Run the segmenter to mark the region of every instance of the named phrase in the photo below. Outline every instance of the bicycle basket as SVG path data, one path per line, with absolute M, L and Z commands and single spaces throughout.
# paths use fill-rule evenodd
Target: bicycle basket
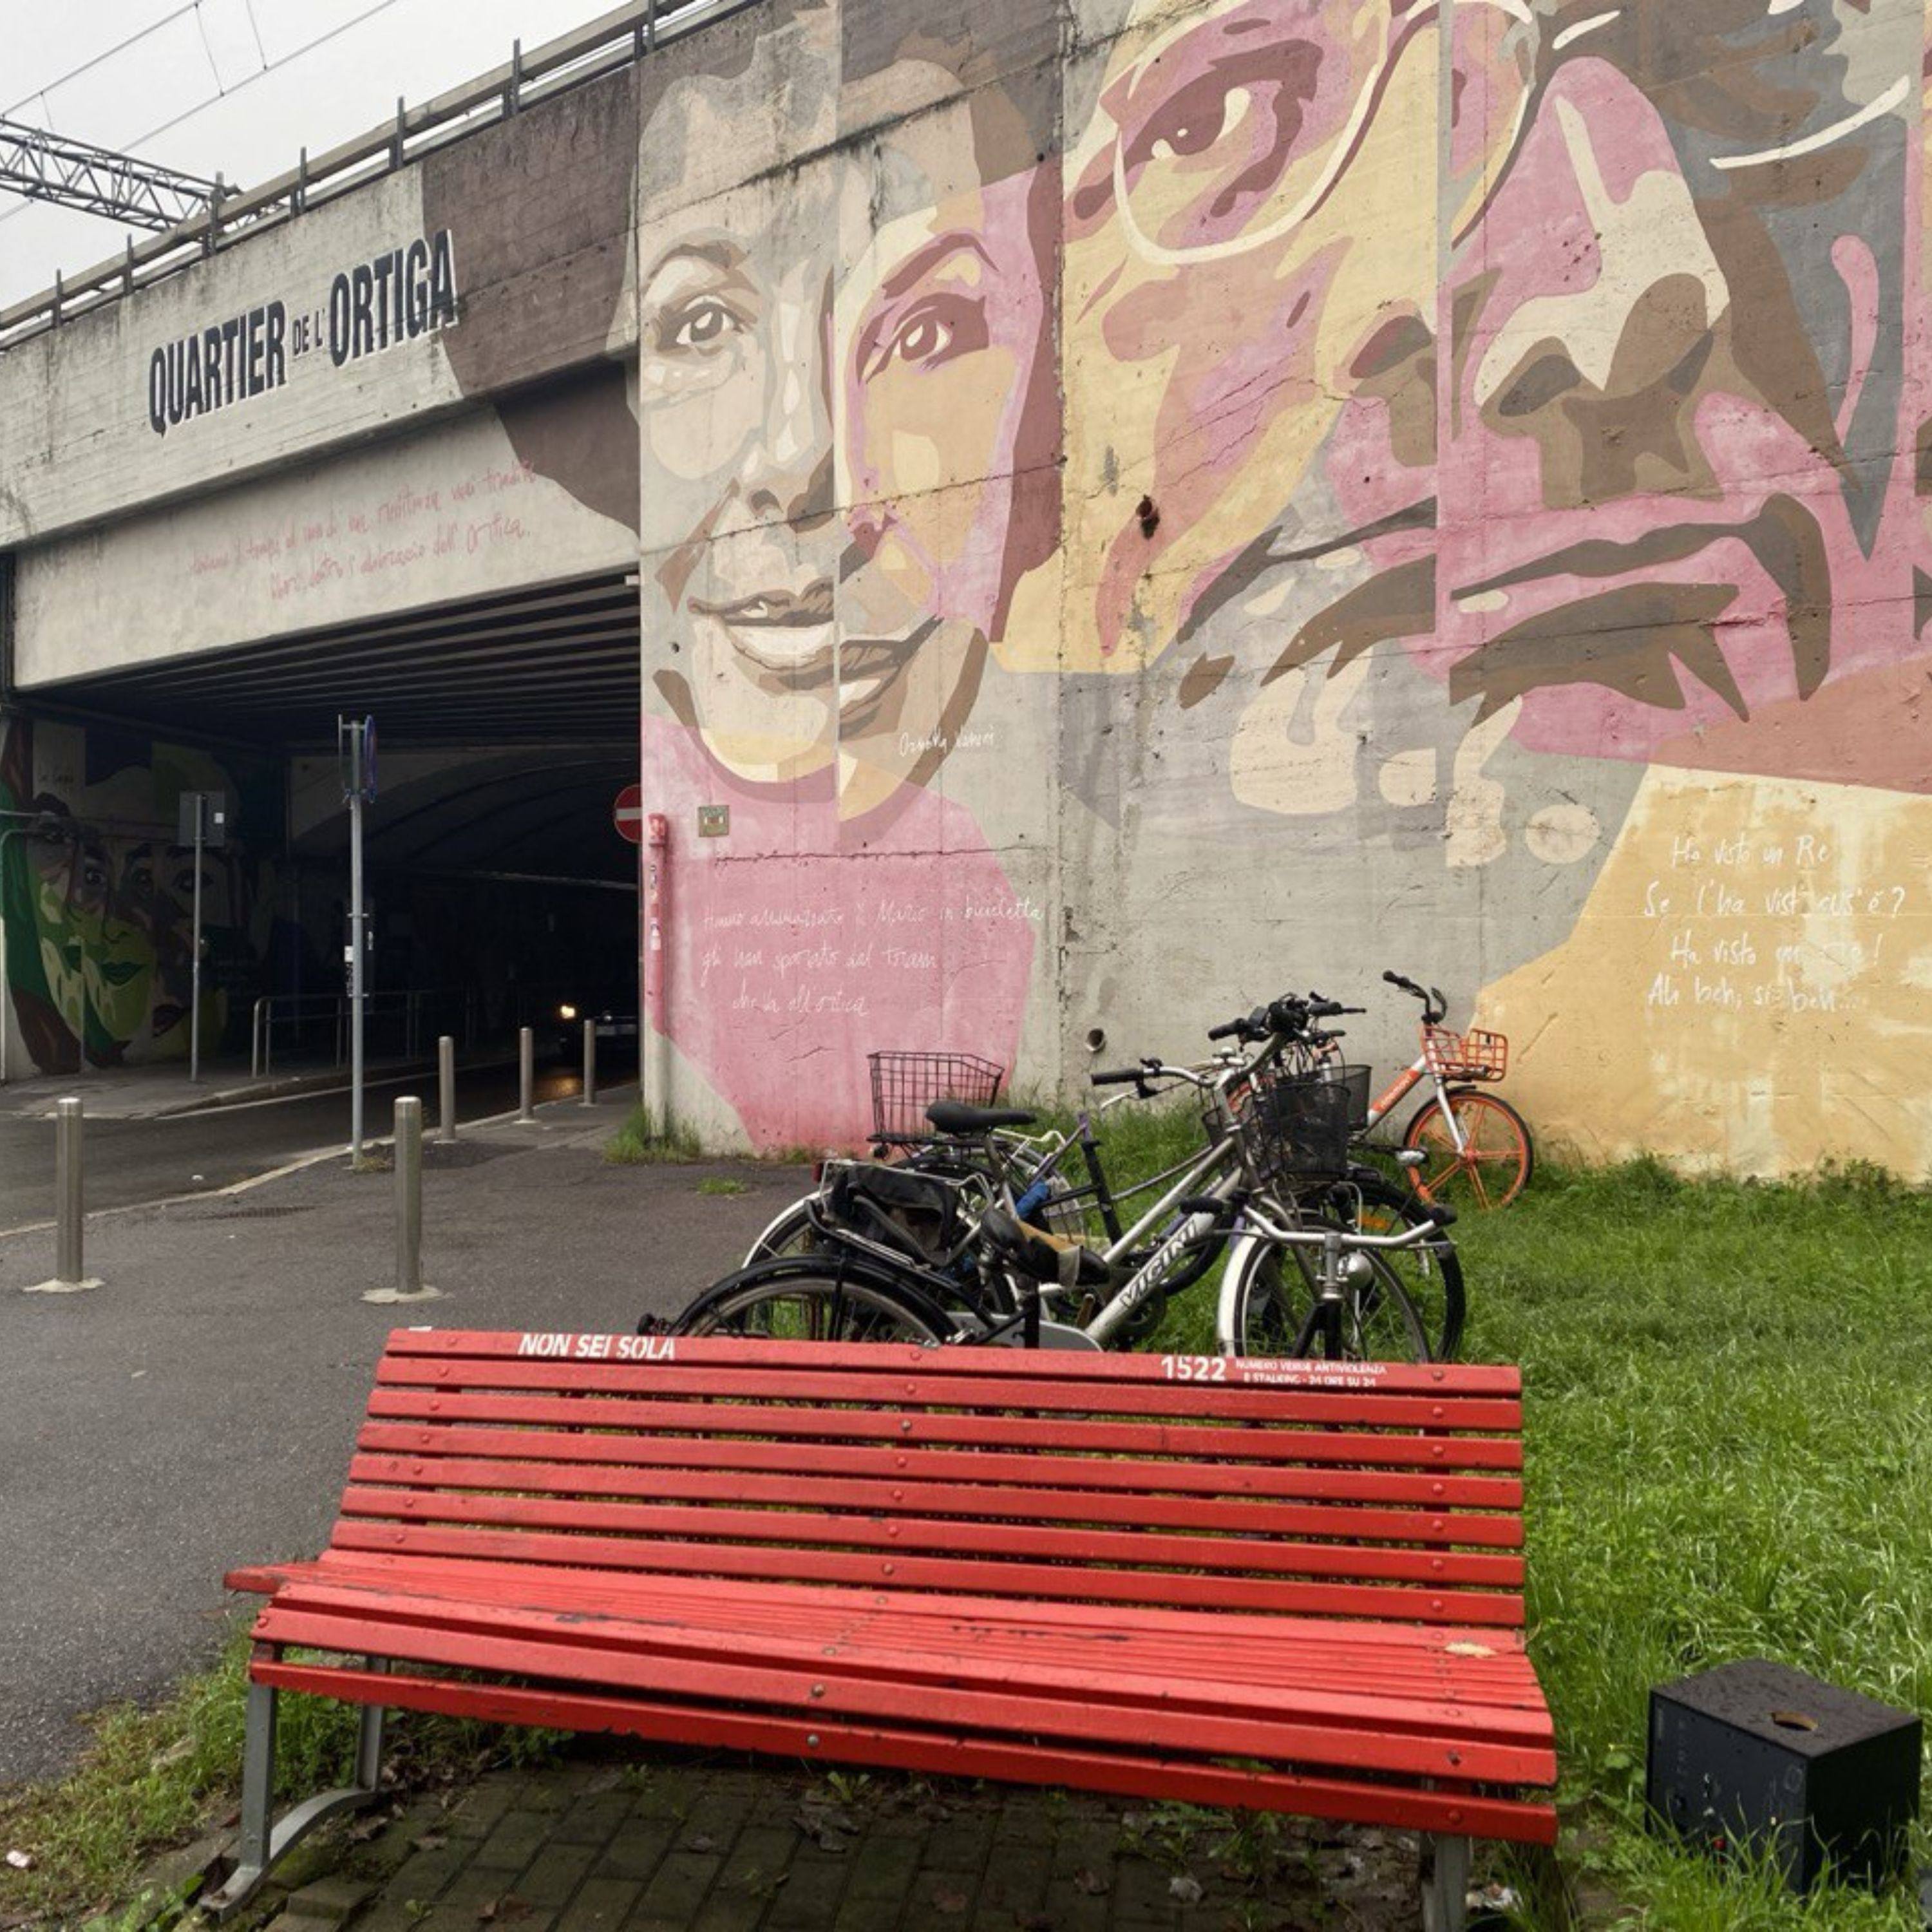
M 962 1184 L 949 1178 L 880 1163 L 854 1162 L 834 1172 L 825 1197 L 826 1214 L 832 1223 L 928 1264 L 944 1264 L 955 1257 L 971 1234 L 972 1221 L 965 1208 Z
M 1314 1077 L 1326 1083 L 1342 1087 L 1348 1094 L 1348 1120 L 1351 1132 L 1358 1134 L 1366 1130 L 1372 1081 L 1372 1070 L 1368 1066 L 1344 1064 L 1338 1061 L 1327 1063 L 1317 1070 Z
M 1262 1074 L 1256 1077 L 1249 1105 L 1241 1116 L 1240 1129 L 1255 1173 L 1264 1184 L 1297 1184 L 1336 1178 L 1347 1171 L 1354 1096 L 1350 1083 L 1318 1076 L 1283 1077 Z
M 1445 1081 L 1494 1081 L 1503 1078 L 1507 1070 L 1509 1047 L 1506 1035 L 1477 1028 L 1463 1033 L 1437 1027 L 1424 1028 L 1424 1052 L 1431 1071 Z
M 926 1109 L 934 1101 L 949 1099 L 983 1107 L 996 1103 L 1005 1070 L 1000 1066 L 974 1054 L 881 1050 L 869 1054 L 873 1112 L 873 1136 L 882 1139 L 926 1138 L 932 1131 L 926 1118 Z

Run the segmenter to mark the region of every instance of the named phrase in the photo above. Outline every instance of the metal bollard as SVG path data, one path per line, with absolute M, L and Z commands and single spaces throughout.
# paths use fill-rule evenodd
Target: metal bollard
M 596 1101 L 596 1022 L 592 1019 L 585 1019 L 582 1027 L 583 1076 L 580 1105 L 586 1108 L 595 1106 Z
M 519 1030 L 520 1110 L 517 1118 L 518 1124 L 533 1124 L 536 1120 L 533 1108 L 534 1064 L 534 1042 L 532 1030 L 526 1026 Z
M 395 1282 L 392 1288 L 369 1291 L 362 1298 L 368 1302 L 386 1304 L 437 1298 L 440 1292 L 422 1282 L 421 1258 L 422 1226 L 422 1104 L 417 1096 L 401 1096 L 394 1102 L 394 1151 L 393 1176 L 396 1242 Z
M 439 1086 L 439 1126 L 436 1138 L 440 1144 L 454 1144 L 458 1137 L 455 1106 L 454 1040 L 452 1036 L 440 1036 L 438 1044 Z
M 56 1107 L 56 1274 L 51 1280 L 29 1287 L 28 1292 L 70 1292 L 100 1286 L 100 1280 L 86 1276 L 83 1271 L 83 1202 L 82 1102 L 76 1097 L 59 1099 Z
M 394 1185 L 397 1243 L 396 1288 L 399 1296 L 420 1294 L 422 1287 L 421 1261 L 422 1208 L 422 1102 L 418 1097 L 398 1097 L 394 1104 Z

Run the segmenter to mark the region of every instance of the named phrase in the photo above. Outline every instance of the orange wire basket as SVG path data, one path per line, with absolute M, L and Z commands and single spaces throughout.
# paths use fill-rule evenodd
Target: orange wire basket
M 1430 1025 L 1423 1029 L 1424 1055 L 1430 1070 L 1444 1080 L 1484 1082 L 1501 1080 L 1507 1071 L 1509 1050 L 1506 1035 L 1478 1028 L 1461 1032 Z

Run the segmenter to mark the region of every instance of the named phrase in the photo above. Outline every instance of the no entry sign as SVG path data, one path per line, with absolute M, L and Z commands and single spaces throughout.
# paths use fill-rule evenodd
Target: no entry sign
M 619 834 L 627 841 L 636 844 L 641 842 L 644 818 L 642 806 L 640 785 L 633 784 L 623 788 L 616 796 L 614 808 L 614 823 Z

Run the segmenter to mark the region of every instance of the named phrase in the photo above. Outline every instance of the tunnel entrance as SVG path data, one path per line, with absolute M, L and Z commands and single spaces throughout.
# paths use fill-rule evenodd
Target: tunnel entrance
M 340 1052 L 347 979 L 350 828 L 336 746 L 338 716 L 375 720 L 376 796 L 364 812 L 370 1054 L 386 1058 L 432 1053 L 440 1033 L 484 1050 L 532 1026 L 542 1052 L 562 1052 L 582 1018 L 609 1013 L 599 1052 L 634 1052 L 638 993 L 638 850 L 613 822 L 616 796 L 639 776 L 638 593 L 629 573 L 610 572 L 21 691 L 7 749 L 23 880 L 9 910 L 41 943 L 12 952 L 44 967 L 25 1026 L 28 1054 L 44 1072 L 182 1056 L 184 1049 L 181 974 L 194 853 L 180 843 L 179 794 L 206 789 L 227 799 L 232 841 L 203 854 L 203 1058 L 285 1065 Z M 70 953 L 76 967 L 71 989 L 55 984 Z

